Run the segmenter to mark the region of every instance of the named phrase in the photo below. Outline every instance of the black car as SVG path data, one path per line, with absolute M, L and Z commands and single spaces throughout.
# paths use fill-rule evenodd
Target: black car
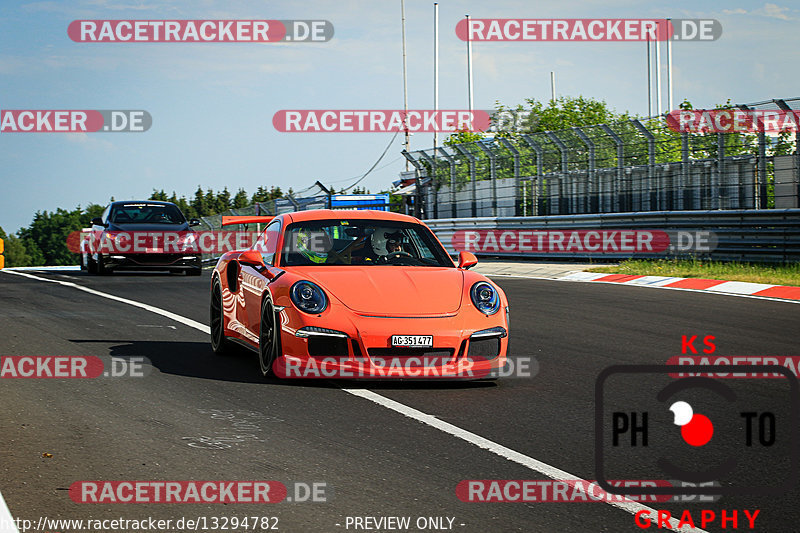
M 108 274 L 116 270 L 126 269 L 137 270 L 166 270 L 172 272 L 184 272 L 188 275 L 200 275 L 202 267 L 201 255 L 194 242 L 195 233 L 190 227 L 199 225 L 200 221 L 196 219 L 187 220 L 175 203 L 147 200 L 143 201 L 116 201 L 107 206 L 101 217 L 93 219 L 89 237 L 81 242 L 81 268 L 93 274 Z

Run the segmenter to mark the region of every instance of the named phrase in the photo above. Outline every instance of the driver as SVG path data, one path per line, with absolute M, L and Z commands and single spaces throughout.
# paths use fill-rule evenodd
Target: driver
M 396 252 L 403 252 L 402 246 L 398 240 L 393 239 L 389 238 L 391 239 L 387 239 L 386 245 L 386 249 L 389 255 L 390 255 Z
M 314 231 L 303 228 L 296 232 L 296 239 L 294 249 L 310 263 L 322 264 L 327 262 L 328 254 L 332 247 L 331 239 L 325 231 Z
M 382 228 L 380 227 L 375 229 L 371 236 L 371 244 L 378 261 L 384 263 L 391 261 L 400 260 L 411 256 L 411 254 L 407 253 L 403 246 L 404 235 L 402 230 L 397 228 Z

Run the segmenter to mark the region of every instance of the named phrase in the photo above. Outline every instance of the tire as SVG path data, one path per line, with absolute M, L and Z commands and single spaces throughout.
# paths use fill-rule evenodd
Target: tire
M 87 269 L 87 254 L 81 253 L 80 256 L 80 270 L 82 271 L 86 271 Z
M 112 270 L 106 267 L 103 258 L 101 254 L 98 254 L 98 258 L 96 262 L 96 268 L 97 274 L 102 275 L 108 275 L 112 274 Z
M 210 312 L 210 322 L 211 346 L 214 353 L 218 355 L 225 355 L 231 352 L 231 341 L 227 339 L 224 333 L 224 324 L 222 306 L 221 284 L 217 278 L 213 284 L 211 293 Z
M 260 325 L 259 342 L 259 363 L 263 376 L 267 377 L 273 374 L 273 364 L 280 352 L 280 340 L 279 331 L 276 326 L 276 318 L 271 299 L 268 294 L 262 304 Z
M 87 271 L 89 274 L 96 275 L 98 274 L 97 263 L 92 257 L 90 253 L 87 257 Z
M 193 268 L 185 271 L 186 275 L 189 276 L 201 276 L 202 274 L 202 268 Z

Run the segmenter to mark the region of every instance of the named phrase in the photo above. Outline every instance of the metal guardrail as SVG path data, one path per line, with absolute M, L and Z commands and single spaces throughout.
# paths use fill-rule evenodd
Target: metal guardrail
M 456 253 L 452 243 L 453 236 L 457 231 L 474 230 L 623 230 L 660 230 L 670 232 L 712 232 L 716 237 L 715 247 L 711 252 L 675 253 L 636 253 L 516 252 L 477 252 L 476 255 L 538 259 L 603 259 L 697 257 L 723 261 L 767 262 L 800 262 L 800 209 L 773 209 L 768 210 L 690 211 L 671 211 L 525 217 L 489 217 L 424 220 L 451 253 Z

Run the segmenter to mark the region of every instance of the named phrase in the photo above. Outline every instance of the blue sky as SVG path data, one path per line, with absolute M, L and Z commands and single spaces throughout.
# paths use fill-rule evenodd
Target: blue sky
M 400 0 L 262 1 L 225 1 L 78 0 L 72 1 L 2 2 L 0 12 L 0 109 L 145 109 L 153 116 L 153 127 L 145 133 L 0 133 L 0 225 L 8 232 L 29 224 L 35 211 L 125 199 L 148 197 L 154 188 L 191 196 L 196 187 L 253 191 L 260 185 L 301 190 L 317 180 L 339 187 L 348 185 L 373 165 L 393 135 L 382 133 L 281 133 L 274 130 L 271 116 L 280 109 L 400 109 L 403 105 Z M 713 18 L 722 22 L 723 34 L 719 41 L 674 43 L 674 102 L 688 98 L 697 107 L 709 107 L 729 99 L 739 103 L 796 96 L 800 93 L 798 6 L 787 2 L 647 1 L 628 0 L 537 2 L 510 0 L 450 2 L 440 1 L 440 107 L 447 110 L 467 107 L 465 43 L 455 36 L 455 24 L 467 13 L 476 18 Z M 644 43 L 585 43 L 486 42 L 473 44 L 475 108 L 492 109 L 496 100 L 511 106 L 527 98 L 550 99 L 550 71 L 555 71 L 557 94 L 600 98 L 619 111 L 647 114 L 646 56 Z M 137 43 L 76 43 L 67 38 L 67 26 L 74 19 L 325 19 L 334 23 L 335 37 L 328 43 Z M 432 1 L 406 0 L 410 108 L 432 108 Z M 389 186 L 404 167 L 400 134 L 377 169 L 361 183 L 374 192 Z M 432 133 L 412 136 L 412 150 L 431 146 Z

